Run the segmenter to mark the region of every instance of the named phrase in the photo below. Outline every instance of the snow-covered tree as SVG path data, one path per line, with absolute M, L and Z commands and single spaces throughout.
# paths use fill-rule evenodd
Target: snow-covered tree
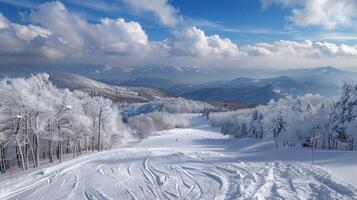
M 248 132 L 249 137 L 258 138 L 260 138 L 260 140 L 263 136 L 263 131 L 264 133 L 263 126 L 264 128 L 263 124 L 262 119 L 263 121 L 263 116 L 259 109 L 254 109 L 253 111 L 249 125 L 249 134 Z
M 128 130 L 121 121 L 121 117 L 115 104 L 109 100 L 101 97 L 92 97 L 80 91 L 72 91 L 57 88 L 50 83 L 48 74 L 37 74 L 27 78 L 5 78 L 0 81 L 0 170 L 3 174 L 9 165 L 5 160 L 15 161 L 22 170 L 30 168 L 30 162 L 35 167 L 40 166 L 40 160 L 48 158 L 52 163 L 55 159 L 55 155 L 60 162 L 64 153 L 71 153 L 75 156 L 86 150 L 98 150 L 111 148 L 113 136 L 123 136 L 121 137 L 114 137 L 119 140 L 127 136 Z M 89 143 L 93 137 L 93 145 Z
M 357 136 L 356 132 L 357 116 L 357 85 L 350 83 L 346 83 L 343 87 L 341 98 L 336 102 L 332 110 L 331 115 L 330 122 L 331 130 L 331 137 L 332 141 L 330 141 L 330 147 L 335 148 L 349 149 L 353 150 L 356 146 L 356 140 Z

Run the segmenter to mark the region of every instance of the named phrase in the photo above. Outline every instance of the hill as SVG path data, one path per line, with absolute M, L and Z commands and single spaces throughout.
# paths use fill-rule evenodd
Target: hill
M 103 96 L 112 100 L 116 102 L 124 102 L 128 103 L 137 102 L 146 102 L 161 98 L 168 97 L 172 97 L 166 92 L 158 89 L 154 89 L 145 87 L 133 87 L 115 86 L 104 83 L 76 74 L 57 72 L 50 72 L 50 80 L 57 86 L 63 88 L 68 88 L 72 90 L 81 90 L 95 96 Z

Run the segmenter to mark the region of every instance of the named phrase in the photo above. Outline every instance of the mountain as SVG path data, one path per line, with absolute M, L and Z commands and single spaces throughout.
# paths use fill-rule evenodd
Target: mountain
M 172 93 L 190 99 L 212 101 L 226 101 L 231 102 L 236 101 L 249 104 L 261 104 L 268 103 L 271 99 L 275 100 L 289 95 L 296 96 L 300 96 L 308 93 L 325 95 L 326 96 L 335 96 L 340 87 L 328 84 L 324 84 L 311 80 L 307 81 L 295 79 L 284 75 L 273 78 L 267 78 L 261 79 L 241 77 L 227 81 L 217 81 L 203 84 L 193 85 L 188 84 L 184 85 L 183 84 L 174 86 L 168 89 Z
M 304 88 L 305 90 L 306 85 L 296 81 L 286 76 L 281 76 L 276 78 L 266 79 L 257 79 L 242 77 L 227 81 L 218 81 L 201 84 L 195 85 L 186 84 L 176 85 L 170 88 L 169 87 L 169 91 L 174 93 L 180 95 L 184 94 L 188 92 L 192 92 L 200 89 L 215 88 L 243 89 L 247 87 L 264 87 L 270 85 L 277 91 L 278 89 L 282 93 L 286 93 L 293 92 L 301 94 L 304 93 Z
M 90 64 L 70 63 L 66 64 L 52 63 L 44 63 L 40 64 L 35 64 L 32 66 L 17 64 L 0 64 L 0 75 L 4 73 L 14 75 L 34 73 L 54 71 L 77 74 L 88 77 L 95 80 L 118 84 L 120 84 L 126 81 L 133 80 L 139 78 L 164 79 L 176 82 L 177 83 L 187 83 L 198 84 L 206 82 L 209 82 L 221 79 L 232 79 L 238 76 L 249 76 L 253 70 L 247 70 L 250 72 L 245 72 L 245 70 L 227 69 L 223 69 L 200 67 L 189 67 L 167 66 L 135 66 L 135 67 L 100 65 Z
M 145 87 L 155 88 L 167 90 L 169 88 L 177 84 L 177 82 L 166 79 L 155 78 L 145 77 L 137 77 L 139 78 L 135 78 L 123 81 L 109 81 L 103 80 L 103 82 L 104 82 L 115 85 L 126 86 Z
M 320 76 L 343 76 L 347 75 L 351 73 L 350 71 L 346 71 L 335 68 L 331 66 L 325 66 L 323 67 L 314 68 L 300 69 L 294 69 L 284 70 L 272 73 L 272 74 L 277 75 L 281 75 L 283 74 L 287 76 L 294 77 L 301 77 Z
M 68 88 L 72 90 L 79 90 L 84 91 L 92 95 L 97 95 L 106 97 L 116 102 L 146 102 L 166 97 L 172 97 L 168 93 L 158 89 L 147 88 L 143 87 L 125 87 L 115 86 L 100 82 L 94 80 L 80 75 L 68 73 L 58 72 L 50 72 L 50 79 L 52 83 L 59 87 L 64 88 Z
M 147 67 L 141 67 L 135 68 L 131 71 L 129 75 L 129 79 L 139 78 L 143 78 L 143 77 L 147 78 L 158 79 L 165 79 L 173 81 L 177 83 L 188 83 L 197 84 L 214 81 L 214 80 L 226 78 L 232 74 L 232 72 L 228 72 L 225 70 L 219 70 L 211 68 L 197 67 L 189 67 L 167 66 L 151 66 Z M 235 76 L 231 76 L 232 78 Z
M 219 81 L 197 85 L 189 86 L 185 89 L 182 85 L 179 91 L 177 85 L 169 90 L 171 92 L 177 92 L 174 94 L 190 99 L 211 101 L 238 102 L 249 104 L 263 104 L 268 102 L 273 99 L 276 100 L 280 98 L 289 94 L 292 90 L 297 93 L 302 93 L 303 85 L 300 84 L 287 77 L 279 77 L 272 79 L 262 79 L 240 78 L 228 81 Z
M 185 93 L 180 96 L 190 99 L 199 100 L 211 101 L 234 102 L 238 102 L 248 104 L 263 104 L 267 103 L 272 99 L 276 100 L 284 96 L 272 85 L 268 85 L 263 87 L 251 86 L 244 87 L 238 88 L 221 87 L 211 88 L 205 88 L 199 89 Z
M 357 72 L 347 71 L 335 68 L 330 66 L 315 68 L 307 69 L 298 69 L 286 70 L 273 73 L 274 76 L 285 75 L 295 79 L 299 81 L 303 81 L 308 82 L 306 81 L 314 82 L 321 85 L 333 85 L 338 86 L 340 87 L 344 82 L 349 81 L 356 81 L 357 79 Z
M 290 77 L 298 81 L 303 82 L 310 82 L 315 84 L 321 86 L 322 89 L 319 93 L 324 96 L 334 96 L 338 95 L 340 90 L 342 86 L 345 82 L 353 81 L 353 82 L 357 81 L 357 72 L 347 71 L 335 68 L 330 66 L 317 68 L 307 69 L 299 69 L 282 71 L 277 74 L 285 74 Z

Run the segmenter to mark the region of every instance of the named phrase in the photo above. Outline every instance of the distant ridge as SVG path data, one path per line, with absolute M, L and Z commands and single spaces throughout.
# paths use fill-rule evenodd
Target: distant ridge
M 167 97 L 172 97 L 166 92 L 158 89 L 154 89 L 145 87 L 133 87 L 115 86 L 100 82 L 77 74 L 58 72 L 50 72 L 50 80 L 57 86 L 63 88 L 68 88 L 72 90 L 81 90 L 86 92 L 92 95 L 99 96 L 103 96 L 108 98 L 116 102 L 125 102 L 129 103 L 136 102 L 147 102 L 155 99 Z

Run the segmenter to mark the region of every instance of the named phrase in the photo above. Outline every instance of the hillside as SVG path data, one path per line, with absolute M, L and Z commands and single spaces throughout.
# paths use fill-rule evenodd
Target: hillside
M 280 92 L 274 90 L 274 86 L 269 85 L 262 87 L 251 86 L 238 88 L 226 88 L 222 87 L 210 88 L 204 88 L 181 94 L 185 98 L 197 100 L 213 101 L 215 102 L 219 101 L 224 102 L 238 102 L 246 104 L 263 104 L 268 102 L 273 99 L 276 100 L 284 96 L 278 93 Z
M 150 88 L 144 87 L 135 87 L 115 86 L 100 82 L 80 75 L 68 73 L 56 72 L 50 72 L 50 80 L 57 86 L 61 88 L 68 88 L 72 90 L 81 90 L 95 96 L 103 96 L 112 100 L 116 102 L 125 102 L 129 103 L 136 102 L 146 102 L 157 99 L 171 96 L 167 92 L 157 89 Z

